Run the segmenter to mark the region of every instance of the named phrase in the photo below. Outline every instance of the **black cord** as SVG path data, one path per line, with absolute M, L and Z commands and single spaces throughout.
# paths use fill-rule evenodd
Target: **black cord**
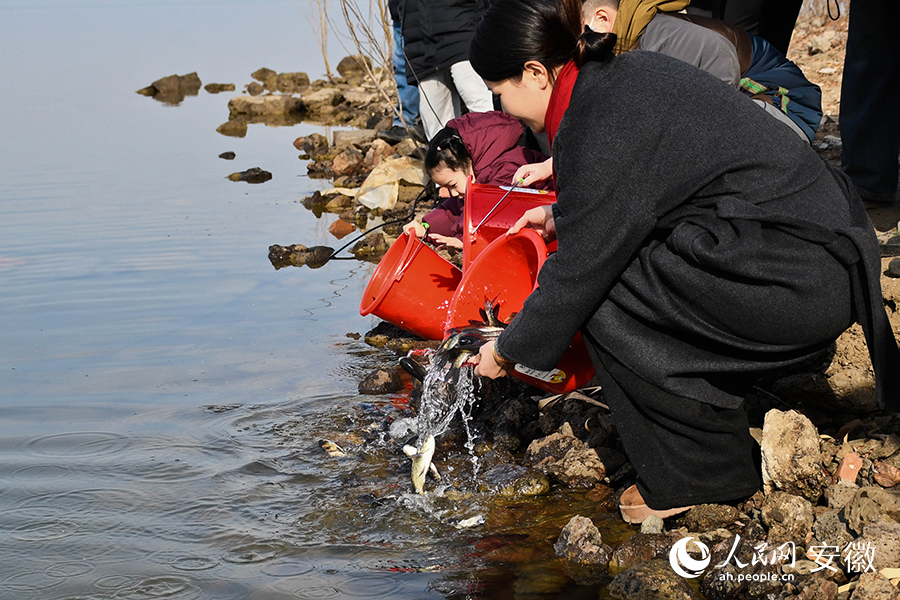
M 335 259 L 336 255 L 357 241 L 361 239 L 370 233 L 388 225 L 409 221 L 410 219 L 414 218 L 416 209 L 418 203 L 424 196 L 428 188 L 426 186 L 415 198 L 408 213 L 402 217 L 385 222 L 364 231 L 343 246 L 332 253 L 325 261 L 326 262 Z M 346 258 L 337 258 L 337 260 L 342 260 Z M 348 256 L 346 259 L 352 258 Z
M 831 0 L 826 0 L 826 6 L 829 18 L 833 21 L 837 21 L 841 15 L 841 10 L 839 0 L 835 0 L 835 6 L 837 11 L 837 15 L 835 16 L 832 15 L 831 6 Z

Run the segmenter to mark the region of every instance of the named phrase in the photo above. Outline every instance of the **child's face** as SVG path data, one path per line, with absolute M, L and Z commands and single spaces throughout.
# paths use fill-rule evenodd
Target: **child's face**
M 441 196 L 448 195 L 454 197 L 462 197 L 466 194 L 467 177 L 473 174 L 471 167 L 465 171 L 459 170 L 453 170 L 442 164 L 431 171 L 430 175 L 432 181 L 441 188 Z

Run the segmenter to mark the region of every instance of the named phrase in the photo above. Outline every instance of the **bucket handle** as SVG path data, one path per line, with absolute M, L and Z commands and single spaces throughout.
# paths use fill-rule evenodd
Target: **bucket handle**
M 424 239 L 407 233 L 410 238 L 413 238 L 419 243 L 415 244 L 410 241 L 405 247 L 400 259 L 401 265 L 394 276 L 394 281 L 400 281 L 408 268 L 412 263 L 419 251 L 424 245 Z M 416 248 L 413 250 L 413 245 Z

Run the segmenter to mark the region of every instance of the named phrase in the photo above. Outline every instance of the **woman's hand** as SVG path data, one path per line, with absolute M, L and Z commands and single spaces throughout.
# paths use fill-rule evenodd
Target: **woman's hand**
M 459 238 L 432 233 L 428 235 L 428 239 L 438 246 L 443 247 L 451 248 L 459 250 L 463 250 L 463 241 Z
M 553 173 L 552 158 L 548 158 L 545 162 L 523 165 L 517 170 L 513 177 L 512 185 L 522 185 L 527 186 L 533 183 L 541 182 L 550 179 Z
M 469 363 L 475 363 L 474 374 L 486 377 L 493 379 L 504 376 L 508 374 L 495 360 L 493 350 L 495 342 L 489 341 L 480 347 L 479 354 L 469 359 Z
M 416 221 L 411 221 L 403 226 L 403 232 L 409 234 L 414 237 L 420 238 L 424 237 L 427 231 L 423 224 Z
M 530 209 L 524 213 L 522 217 L 507 231 L 506 236 L 513 235 L 526 227 L 529 227 L 540 233 L 545 242 L 550 243 L 556 239 L 556 232 L 554 219 L 551 206 L 545 205 Z

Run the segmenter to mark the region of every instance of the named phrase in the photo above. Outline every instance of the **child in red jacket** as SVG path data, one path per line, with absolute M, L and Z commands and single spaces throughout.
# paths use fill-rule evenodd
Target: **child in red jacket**
M 518 145 L 523 133 L 523 125 L 511 116 L 498 111 L 482 113 L 469 113 L 451 121 L 432 138 L 425 159 L 425 169 L 429 176 L 441 189 L 441 195 L 447 199 L 423 218 L 421 223 L 413 221 L 404 226 L 404 230 L 419 237 L 427 234 L 430 241 L 461 250 L 464 226 L 463 219 L 463 207 L 468 177 L 481 184 L 508 185 L 520 166 L 547 159 L 542 153 Z M 552 189 L 552 182 L 546 181 L 538 185 L 543 189 Z

